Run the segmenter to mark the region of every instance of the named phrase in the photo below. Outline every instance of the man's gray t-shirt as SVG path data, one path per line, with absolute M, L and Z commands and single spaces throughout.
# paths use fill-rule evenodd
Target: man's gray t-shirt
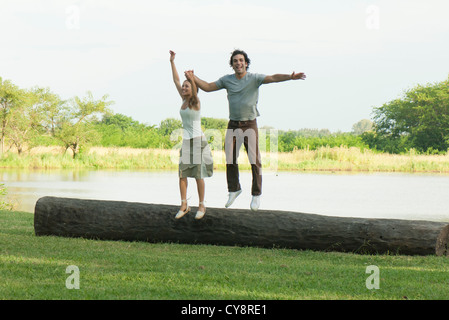
M 228 94 L 229 108 L 229 116 L 230 120 L 241 121 L 253 120 L 260 115 L 257 106 L 259 94 L 259 88 L 262 84 L 266 76 L 262 74 L 247 73 L 242 79 L 238 80 L 234 74 L 224 76 L 215 82 L 218 89 L 226 89 Z

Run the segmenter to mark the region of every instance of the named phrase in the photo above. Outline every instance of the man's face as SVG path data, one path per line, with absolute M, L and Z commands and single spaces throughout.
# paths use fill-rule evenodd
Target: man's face
M 233 62 L 232 66 L 234 70 L 237 74 L 242 74 L 246 73 L 246 69 L 248 65 L 245 60 L 244 56 L 242 54 L 238 54 L 233 57 Z

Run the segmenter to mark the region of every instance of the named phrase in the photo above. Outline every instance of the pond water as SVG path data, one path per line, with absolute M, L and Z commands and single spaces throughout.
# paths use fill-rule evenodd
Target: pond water
M 449 175 L 437 174 L 367 173 L 350 174 L 346 173 L 314 173 L 268 172 L 263 175 L 263 192 L 260 209 L 268 209 L 311 213 L 332 216 L 406 219 L 440 221 L 449 221 Z M 179 205 L 180 201 L 177 172 L 94 170 L 69 171 L 63 170 L 39 171 L 0 169 L 0 182 L 7 187 L 9 199 L 15 204 L 15 210 L 21 211 L 34 212 L 35 203 L 40 197 L 49 196 L 166 204 Z M 206 179 L 206 206 L 223 208 L 227 198 L 226 176 L 224 172 L 215 172 L 213 177 Z M 243 170 L 240 174 L 243 193 L 234 203 L 233 208 L 249 209 L 251 198 L 250 192 L 251 180 L 251 173 Z M 189 179 L 188 195 L 190 205 L 195 208 L 198 204 L 195 179 Z

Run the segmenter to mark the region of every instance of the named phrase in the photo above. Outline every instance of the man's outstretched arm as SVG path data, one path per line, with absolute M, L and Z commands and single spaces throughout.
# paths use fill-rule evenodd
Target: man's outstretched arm
M 296 73 L 294 71 L 291 75 L 285 74 L 278 74 L 266 76 L 263 83 L 265 84 L 272 83 L 281 82 L 291 80 L 304 80 L 306 79 L 306 75 L 303 73 Z
M 209 83 L 203 80 L 202 80 L 195 75 L 195 84 L 202 90 L 206 92 L 210 92 L 219 90 L 215 82 Z

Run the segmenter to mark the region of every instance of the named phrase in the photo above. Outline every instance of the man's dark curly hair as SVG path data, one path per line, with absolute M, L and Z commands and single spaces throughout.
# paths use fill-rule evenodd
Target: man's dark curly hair
M 251 61 L 248 56 L 246 52 L 242 50 L 237 49 L 233 51 L 230 60 L 230 65 L 232 68 L 233 64 L 233 60 L 234 56 L 239 55 L 239 54 L 243 55 L 247 64 L 246 70 L 248 70 L 250 65 Z

